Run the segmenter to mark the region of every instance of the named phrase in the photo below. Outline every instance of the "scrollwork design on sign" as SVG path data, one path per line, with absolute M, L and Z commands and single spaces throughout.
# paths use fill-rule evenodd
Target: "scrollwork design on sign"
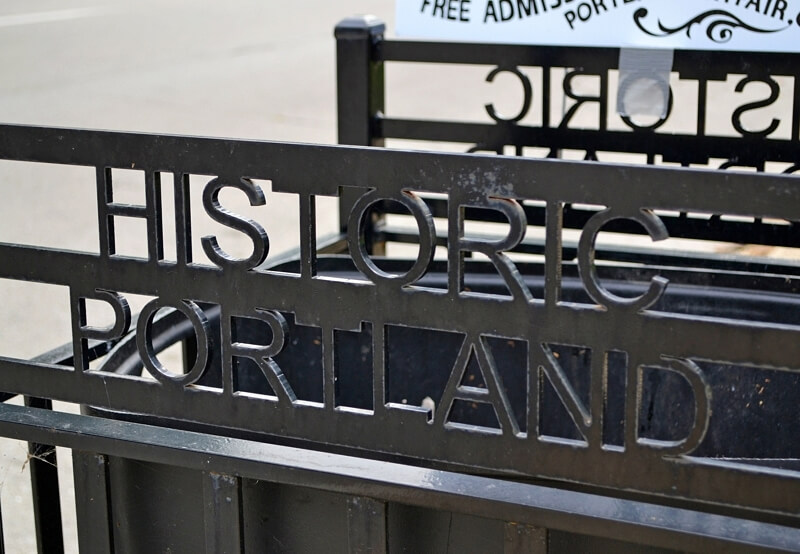
M 764 29 L 748 24 L 736 16 L 724 10 L 711 10 L 698 15 L 684 24 L 677 27 L 668 27 L 658 20 L 658 28 L 661 32 L 654 32 L 645 27 L 642 21 L 648 14 L 648 9 L 640 8 L 633 14 L 634 21 L 638 28 L 648 35 L 655 37 L 666 37 L 685 31 L 688 38 L 692 38 L 692 27 L 705 24 L 705 35 L 712 41 L 719 44 L 729 42 L 733 36 L 733 31 L 739 27 L 751 32 L 766 34 L 786 30 L 789 26 L 778 29 Z

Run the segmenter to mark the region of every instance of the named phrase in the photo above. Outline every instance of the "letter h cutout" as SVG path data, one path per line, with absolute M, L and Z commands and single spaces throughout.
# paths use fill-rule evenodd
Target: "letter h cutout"
M 125 217 L 142 218 L 146 220 L 147 228 L 148 260 L 155 263 L 164 259 L 163 244 L 163 235 L 160 172 L 144 171 L 145 181 L 145 205 L 134 205 L 114 202 L 112 175 L 112 169 L 108 167 L 97 167 L 97 196 L 100 252 L 101 256 L 108 257 L 117 255 L 116 237 L 114 221 L 114 217 Z

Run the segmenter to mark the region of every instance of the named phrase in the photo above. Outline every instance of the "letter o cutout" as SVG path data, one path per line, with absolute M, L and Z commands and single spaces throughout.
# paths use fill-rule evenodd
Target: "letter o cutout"
M 392 282 L 404 286 L 414 283 L 424 275 L 433 258 L 435 243 L 435 229 L 432 216 L 428 207 L 419 197 L 409 191 L 402 191 L 402 195 L 398 198 L 382 198 L 375 189 L 360 197 L 351 210 L 348 222 L 348 244 L 350 253 L 356 267 L 375 284 Z M 398 202 L 408 209 L 417 222 L 419 233 L 419 251 L 417 259 L 409 271 L 404 274 L 393 274 L 382 271 L 369 257 L 364 238 L 364 219 L 370 207 L 383 200 L 392 200 Z
M 150 374 L 160 382 L 165 384 L 185 386 L 192 384 L 199 380 L 205 372 L 209 364 L 209 325 L 206 316 L 194 302 L 187 300 L 183 300 L 181 305 L 173 306 L 166 303 L 160 299 L 156 298 L 147 304 L 142 310 L 137 325 L 136 340 L 139 353 L 145 367 Z M 187 374 L 177 374 L 166 369 L 157 358 L 153 343 L 152 335 L 154 318 L 160 308 L 172 308 L 182 313 L 191 324 L 197 340 L 197 355 L 194 365 Z
M 620 115 L 623 122 L 635 131 L 655 131 L 666 123 L 672 114 L 674 106 L 674 95 L 671 85 L 667 84 L 666 91 L 662 90 L 663 100 L 666 111 L 665 117 L 659 117 L 652 125 L 642 125 L 635 123 L 630 115 Z M 645 71 L 639 71 L 630 74 L 620 83 L 618 95 L 624 100 L 629 90 L 635 83 L 643 81 L 651 81 L 655 83 L 659 82 L 658 77 L 653 73 Z

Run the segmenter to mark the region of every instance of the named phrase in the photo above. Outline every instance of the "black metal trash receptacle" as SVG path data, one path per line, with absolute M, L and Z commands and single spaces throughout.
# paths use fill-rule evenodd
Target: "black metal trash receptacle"
M 30 407 L 4 406 L 0 424 L 5 436 L 74 449 L 81 546 L 90 551 L 420 551 L 537 552 L 678 550 L 797 551 L 800 543 L 799 340 L 800 269 L 796 262 L 726 254 L 712 244 L 700 253 L 660 249 L 649 242 L 670 238 L 795 248 L 800 245 L 797 147 L 800 127 L 795 113 L 788 139 L 743 129 L 740 116 L 772 103 L 794 77 L 794 111 L 798 112 L 798 54 L 679 52 L 674 59 L 682 79 L 697 81 L 696 134 L 671 134 L 625 120 L 626 130 L 607 129 L 608 78 L 620 56 L 616 49 L 563 49 L 386 41 L 380 22 L 367 20 L 339 26 L 340 90 L 356 93 L 339 104 L 341 142 L 378 146 L 385 139 L 456 141 L 473 151 L 525 154 L 525 148 L 544 148 L 550 157 L 580 147 L 584 162 L 428 153 L 3 125 L 0 134 L 0 159 L 88 167 L 96 180 L 99 250 L 88 253 L 0 243 L 1 277 L 68 288 L 73 341 L 52 357 L 0 358 L 0 390 L 34 399 Z M 493 123 L 422 121 L 389 117 L 383 112 L 384 63 L 500 64 L 489 73 L 508 72 L 530 85 L 520 66 L 535 66 L 543 82 L 542 113 L 551 115 L 550 76 L 564 72 L 563 97 L 577 101 L 558 122 L 545 115 L 538 127 L 502 119 L 486 104 Z M 275 267 L 261 225 L 229 212 L 217 201 L 221 189 L 245 191 L 254 207 L 262 205 L 264 180 L 277 192 L 296 196 L 299 208 L 299 262 Z M 771 89 L 770 100 L 738 106 L 731 120 L 740 137 L 714 136 L 707 126 L 709 81 L 723 81 L 747 67 L 737 90 L 759 81 Z M 226 254 L 212 235 L 201 240 L 211 265 L 192 258 L 192 194 L 202 196 L 206 216 L 253 240 L 252 255 L 239 259 Z M 147 258 L 127 257 L 116 250 L 114 218 L 146 220 Z M 607 151 L 639 155 L 648 164 L 747 166 L 756 174 L 593 163 Z M 141 206 L 114 202 L 115 168 L 140 170 L 146 194 Z M 325 244 L 317 234 L 316 196 L 339 199 L 342 234 Z M 184 341 L 189 372 L 156 366 L 158 352 L 176 341 Z M 644 247 L 607 248 L 596 241 L 601 233 L 643 233 Z M 116 321 L 106 329 L 87 324 L 87 301 L 109 303 Z M 379 259 L 387 241 L 416 243 L 417 260 Z M 586 103 L 600 107 L 597 129 L 577 128 L 571 117 Z M 127 294 L 152 297 L 131 335 Z M 83 404 L 91 417 L 49 411 L 50 399 Z M 572 78 L 597 77 L 600 96 L 577 96 Z M 501 225 L 501 233 L 489 238 L 464 231 L 475 219 Z M 165 256 L 164 222 L 174 217 L 175 253 Z M 172 193 L 175 214 L 163 210 L 161 197 Z M 406 216 L 406 230 L 388 224 L 393 216 Z M 116 344 L 100 366 L 88 361 Z M 763 175 L 773 163 L 786 175 Z M 155 315 L 167 305 L 180 311 Z M 433 259 L 443 247 L 447 262 Z M 169 173 L 175 186 L 161 188 Z
M 613 549 L 608 540 L 675 550 L 792 551 L 800 542 L 796 396 L 800 354 L 796 302 L 800 288 L 797 263 L 716 254 L 696 255 L 650 247 L 609 252 L 594 243 L 600 228 L 642 226 L 656 238 L 685 225 L 719 237 L 726 228 L 755 229 L 792 244 L 800 193 L 795 177 L 527 159 L 27 127 L 4 126 L 0 138 L 0 158 L 94 166 L 101 201 L 114 183 L 108 165 L 144 168 L 151 198 L 157 198 L 156 168 L 175 168 L 176 217 L 185 215 L 187 174 L 213 175 L 202 192 L 215 216 L 214 194 L 226 186 L 258 191 L 255 183 L 231 175 L 267 180 L 301 200 L 300 255 L 294 265 L 263 265 L 265 248 L 245 260 L 217 258 L 213 265 L 192 262 L 189 221 L 181 219 L 178 260 L 163 259 L 158 228 L 149 238 L 150 260 L 115 254 L 110 218 L 163 216 L 158 207 L 99 204 L 101 253 L 0 244 L 4 278 L 60 285 L 69 288 L 73 342 L 52 355 L 29 360 L 0 358 L 0 389 L 11 393 L 88 405 L 98 418 L 4 404 L 0 421 L 4 436 L 74 449 L 80 545 L 88 551 L 133 550 L 253 550 L 301 550 L 352 550 L 431 549 L 530 550 Z M 366 252 L 363 225 L 369 208 L 385 200 L 408 209 L 417 222 L 417 260 L 383 259 Z M 338 240 L 340 256 L 318 254 L 313 199 L 316 194 L 337 195 L 339 185 L 360 191 L 350 218 L 354 230 Z M 478 211 L 507 219 L 506 236 L 495 239 L 460 236 L 460 228 L 477 203 Z M 156 354 L 173 342 L 185 341 L 189 371 L 161 365 Z M 85 310 L 88 300 L 108 303 L 116 320 L 107 328 L 94 327 Z M 447 260 L 435 259 L 434 211 L 448 218 Z M 543 214 L 544 237 L 524 244 L 521 230 Z M 127 295 L 150 296 L 132 331 Z M 307 533 L 305 522 L 323 517 L 347 526 L 331 525 L 327 533 Z M 734 214 L 738 220 L 681 216 L 680 212 Z M 488 261 L 467 258 L 468 249 L 485 255 Z M 505 256 L 518 245 L 527 258 Z M 578 198 L 593 206 L 576 214 Z M 107 360 L 88 361 L 114 347 Z
M 800 392 L 800 376 L 787 372 L 770 372 L 768 391 L 763 388 L 764 376 L 745 366 L 702 364 L 714 396 L 714 406 L 726 415 L 714 419 L 694 457 L 757 460 L 765 465 L 795 470 L 800 454 L 800 413 L 792 408 Z M 203 472 L 159 464 L 148 464 L 122 458 L 110 458 L 109 469 L 115 542 L 125 551 L 202 551 L 205 538 L 199 533 L 208 509 L 203 501 Z M 306 487 L 243 479 L 240 492 L 245 552 L 348 552 L 348 495 Z M 504 521 L 390 501 L 385 514 L 390 552 L 504 552 L 506 525 Z M 396 385 L 388 401 L 421 406 L 442 394 L 464 338 L 456 332 L 398 328 L 388 339 L 386 355 Z M 771 325 L 800 325 L 800 300 L 795 295 L 676 283 L 653 309 L 668 312 L 685 312 L 697 317 L 732 316 L 746 320 L 768 318 Z M 642 381 L 640 435 L 667 442 L 685 437 L 694 419 L 692 387 L 676 373 L 653 371 Z M 436 459 L 414 459 L 384 450 L 350 449 L 301 437 L 276 437 L 139 415 L 87 408 L 92 415 L 184 428 L 217 435 L 233 436 L 424 467 L 465 471 Z M 297 337 L 275 359 L 301 400 L 322 402 L 323 362 L 318 330 L 296 324 L 287 313 L 288 336 Z M 339 335 L 336 354 L 339 376 L 348 385 L 346 406 L 370 410 L 373 384 L 364 378 L 372 368 L 372 335 L 368 329 Z M 526 384 L 514 370 L 524 363 L 525 352 L 518 343 L 497 339 L 490 345 L 514 412 L 522 421 L 526 408 Z M 670 550 L 587 535 L 577 529 L 549 531 L 547 552 L 603 551 L 626 552 L 666 552 Z M 609 426 L 605 442 L 623 444 L 624 394 L 624 356 L 608 357 L 609 398 L 605 401 L 609 418 L 620 417 L 620 426 Z M 581 439 L 553 388 L 542 391 L 540 423 L 549 435 L 574 440 Z M 552 349 L 578 394 L 589 395 L 591 354 L 587 349 L 563 345 Z M 158 350 L 194 337 L 192 326 L 179 312 L 172 312 L 155 324 L 153 343 Z M 116 347 L 98 370 L 126 374 L 140 374 L 143 368 L 133 335 Z M 469 288 L 478 293 L 501 293 L 505 284 L 487 263 L 469 262 Z M 488 429 L 498 426 L 496 415 L 478 404 L 464 402 L 451 411 L 451 420 Z M 237 368 L 240 389 L 254 395 L 275 395 L 255 364 L 242 364 Z M 245 319 L 233 330 L 237 342 L 267 345 L 271 339 L 268 327 Z M 353 279 L 358 273 L 350 258 L 335 256 L 319 259 L 320 269 L 330 276 Z M 645 283 L 626 280 L 626 268 L 620 267 L 606 287 L 618 295 L 636 296 L 646 289 Z M 579 278 L 564 276 L 563 284 L 564 302 L 588 302 Z M 535 296 L 543 293 L 542 266 L 524 264 L 525 281 Z M 200 386 L 220 387 L 220 361 L 218 352 Z M 446 285 L 447 273 L 429 272 L 419 284 L 435 288 Z M 636 497 L 628 492 L 581 486 L 576 488 L 622 498 Z M 219 309 L 209 306 L 205 308 L 215 336 L 219 333 Z M 468 368 L 465 379 L 482 388 L 480 368 Z M 543 481 L 554 488 L 576 489 L 574 484 Z M 298 268 L 294 262 L 273 269 L 292 272 Z M 380 262 L 390 267 L 396 260 Z

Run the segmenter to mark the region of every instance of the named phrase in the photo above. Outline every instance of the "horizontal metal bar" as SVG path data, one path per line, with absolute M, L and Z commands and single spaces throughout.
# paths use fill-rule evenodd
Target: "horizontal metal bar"
M 69 342 L 39 355 L 32 359 L 33 362 L 51 365 L 59 365 L 72 366 L 74 356 L 73 343 Z M 108 353 L 113 345 L 113 343 L 104 341 L 93 340 L 89 340 L 86 352 L 89 360 L 95 360 Z M 10 393 L 0 392 L 0 402 L 4 402 L 16 396 L 16 394 Z
M 310 277 L 220 264 L 211 266 L 62 251 L 2 244 L 0 250 L 3 277 L 71 286 L 75 298 L 101 285 L 104 290 L 155 296 L 167 307 L 189 300 L 220 305 L 224 318 L 246 317 L 258 308 L 292 313 L 298 325 L 320 327 L 326 337 L 370 323 L 376 336 L 395 325 L 468 334 L 477 345 L 482 337 L 522 339 L 530 345 L 578 343 L 594 351 L 625 351 L 638 364 L 657 363 L 665 356 L 797 372 L 800 358 L 799 326 L 717 317 L 630 310 L 603 310 L 591 303 L 546 302 L 536 297 L 461 293 L 457 285 L 435 291 L 388 279 Z M 703 211 L 705 205 L 722 212 L 795 217 L 800 203 L 800 181 L 791 177 L 478 156 L 416 153 L 349 148 L 4 126 L 0 135 L 0 155 L 28 161 L 135 167 L 148 171 L 196 172 L 235 182 L 243 176 L 273 179 L 273 189 L 305 194 L 336 193 L 339 186 L 373 187 L 379 200 L 398 198 L 406 188 L 449 193 L 463 205 L 486 205 L 487 196 L 606 204 L 629 216 L 649 207 Z M 797 474 L 716 462 L 710 459 L 673 458 L 630 440 L 624 453 L 602 448 L 599 440 L 589 449 L 541 438 L 533 425 L 518 436 L 497 437 L 471 432 L 455 432 L 426 422 L 422 412 L 383 407 L 378 394 L 373 413 L 338 410 L 328 393 L 328 403 L 292 402 L 289 395 L 276 402 L 257 395 L 234 394 L 232 378 L 216 388 L 184 387 L 179 383 L 154 383 L 100 371 L 78 372 L 47 364 L 0 358 L 0 390 L 255 432 L 404 456 L 500 473 L 551 478 L 675 498 L 684 503 L 718 502 L 745 511 L 795 518 L 800 505 L 800 481 Z M 147 359 L 133 341 L 130 353 L 134 363 Z M 82 345 L 79 325 L 73 338 L 76 352 Z M 215 332 L 203 345 L 229 337 Z M 331 343 L 322 345 L 326 360 L 331 360 Z M 224 364 L 231 352 L 221 349 Z M 530 390 L 530 407 L 537 398 Z
M 595 48 L 583 49 L 579 48 L 478 43 L 453 43 L 401 40 L 384 40 L 376 45 L 375 58 L 385 61 L 393 61 L 431 63 L 456 63 L 474 65 L 496 65 L 500 63 L 507 66 L 528 65 L 544 65 L 554 67 L 574 67 L 576 59 L 585 60 L 589 67 L 606 68 L 615 66 L 619 57 L 619 48 Z
M 552 329 L 551 341 L 569 344 L 577 331 L 585 329 L 604 330 L 621 349 L 631 340 L 630 349 L 634 349 L 636 338 L 614 332 L 614 328 L 636 328 L 647 335 L 654 350 L 698 359 L 786 369 L 796 368 L 800 357 L 800 344 L 796 339 L 800 327 L 695 316 L 601 311 L 588 306 L 559 306 L 557 312 L 550 311 L 543 303 L 498 302 L 497 298 L 478 295 L 460 297 L 454 304 L 446 292 L 352 281 L 315 279 L 302 286 L 296 277 L 277 273 L 251 271 L 227 275 L 226 287 L 220 287 L 221 272 L 217 268 L 197 266 L 177 267 L 173 264 L 157 265 L 134 259 L 110 259 L 106 268 L 104 288 L 130 293 L 170 297 L 177 278 L 183 285 L 179 297 L 226 305 L 233 313 L 249 313 L 254 306 L 293 312 L 308 325 L 331 326 L 341 329 L 354 328 L 362 321 L 377 321 L 437 329 L 438 313 L 449 313 L 450 332 L 469 332 L 472 327 L 491 329 L 502 336 L 517 337 L 524 333 L 519 322 L 535 318 L 541 328 Z M 0 244 L 0 265 L 6 278 L 78 287 L 95 279 L 92 264 L 97 262 L 97 255 Z M 399 314 L 386 313 L 384 308 L 389 298 L 405 304 L 406 310 Z M 317 298 L 330 298 L 331 308 L 321 312 Z M 229 289 L 253 291 L 247 296 L 226 294 Z M 348 315 L 342 307 L 360 305 L 359 313 Z M 752 348 L 754 341 L 761 345 L 756 356 Z M 50 396 L 29 391 L 32 396 Z
M 786 162 L 798 162 L 797 141 L 741 136 L 732 137 L 685 134 L 648 133 L 625 131 L 536 127 L 508 124 L 404 119 L 379 116 L 375 117 L 376 135 L 383 138 L 480 144 L 493 148 L 505 145 L 511 145 L 588 151 L 662 155 L 665 161 L 704 164 L 711 158 L 734 159 L 741 165 L 756 165 L 764 160 Z
M 533 66 L 580 68 L 589 71 L 616 69 L 619 58 L 619 48 L 496 44 L 399 40 L 383 40 L 376 44 L 373 56 L 377 60 L 428 63 L 455 63 L 475 65 Z M 797 75 L 800 55 L 791 53 L 679 50 L 675 52 L 673 70 L 679 72 L 682 78 L 689 78 L 703 76 L 709 79 L 724 79 L 724 68 L 737 68 L 744 74 L 746 67 L 750 72 L 787 75 Z
M 800 227 L 793 222 L 766 222 L 762 219 L 752 218 L 748 220 L 729 220 L 722 216 L 726 214 L 692 214 L 691 218 L 686 212 L 673 214 L 664 212 L 658 214 L 659 219 L 663 222 L 671 238 L 687 238 L 712 241 L 794 247 L 800 244 Z M 562 224 L 563 229 L 583 229 L 592 217 L 598 213 L 598 209 L 586 209 L 576 205 L 565 206 Z M 464 211 L 464 219 L 507 224 L 509 220 L 499 211 L 468 207 Z M 608 222 L 604 227 L 605 231 L 616 233 L 639 234 L 643 231 L 639 223 L 621 219 Z M 546 210 L 544 206 L 525 204 L 523 207 L 528 225 L 545 227 L 546 223 Z M 434 218 L 448 218 L 447 199 L 427 197 L 423 200 Z M 382 213 L 408 215 L 404 207 L 392 202 L 386 202 L 374 207 Z M 782 263 L 793 263 L 800 266 L 797 262 L 791 262 L 787 260 Z
M 126 204 L 112 203 L 107 205 L 106 210 L 107 208 L 108 215 L 116 216 L 131 217 L 146 218 L 148 215 L 148 210 L 146 206 L 142 206 Z
M 392 198 L 402 189 L 463 194 L 466 186 L 478 193 L 511 198 L 525 198 L 557 202 L 598 204 L 636 211 L 644 208 L 777 218 L 794 220 L 800 205 L 800 182 L 796 176 L 730 172 L 712 170 L 621 165 L 591 162 L 486 156 L 477 154 L 458 154 L 411 152 L 360 147 L 326 146 L 22 126 L 0 125 L 0 159 L 76 165 L 141 168 L 145 170 L 256 178 L 272 180 L 276 192 L 337 196 L 341 186 L 373 188 L 386 198 Z M 780 151 L 796 153 L 793 143 L 787 143 Z M 743 150 L 749 143 L 744 138 L 736 143 Z
M 686 268 L 748 273 L 766 280 L 780 275 L 784 285 L 789 285 L 785 277 L 800 275 L 800 264 L 793 260 L 785 260 L 773 258 L 761 258 L 723 254 L 715 252 L 689 251 L 661 248 L 653 248 L 619 245 L 597 245 L 596 250 L 596 259 L 600 260 L 662 266 L 670 266 Z M 377 236 L 383 240 L 392 242 L 418 244 L 420 235 L 406 227 L 382 225 L 377 228 Z M 510 252 L 541 255 L 545 253 L 545 240 L 538 238 L 526 238 Z M 564 240 L 562 244 L 563 250 L 563 259 L 569 260 L 577 258 L 578 242 Z M 437 245 L 447 246 L 447 232 L 436 230 Z M 497 235 L 492 235 L 475 233 L 471 235 L 477 240 L 497 240 Z
M 800 278 L 793 276 L 800 272 L 800 268 L 769 263 L 771 259 L 758 258 L 710 259 L 706 265 L 703 257 L 692 258 L 692 252 L 661 251 L 653 250 L 646 252 L 635 249 L 616 248 L 612 249 L 597 248 L 597 259 L 627 263 L 623 265 L 605 266 L 617 278 L 645 282 L 655 274 L 659 274 L 669 279 L 671 283 L 746 290 L 749 296 L 773 292 L 800 294 Z M 319 258 L 319 274 L 356 279 L 361 275 L 346 255 L 326 255 Z M 434 261 L 425 277 L 419 282 L 420 286 L 446 289 L 447 266 L 444 262 Z M 384 271 L 398 273 L 407 269 L 410 260 L 403 258 L 377 258 L 372 259 Z M 541 263 L 515 260 L 515 264 L 523 276 L 543 279 L 543 269 Z M 578 277 L 577 266 L 571 259 L 575 257 L 575 245 L 564 249 L 562 268 L 564 277 Z M 472 276 L 489 274 L 497 276 L 496 266 L 473 259 L 469 263 L 467 273 Z M 412 235 L 390 233 L 381 235 L 388 240 L 403 242 L 415 242 Z M 544 254 L 543 244 L 526 243 L 524 252 L 532 254 Z M 275 268 L 276 270 L 297 271 L 296 261 Z
M 794 551 L 800 542 L 800 529 L 755 521 L 547 487 L 353 457 L 133 423 L 15 406 L 3 405 L 0 409 L 0 434 L 11 438 L 51 443 L 60 446 L 148 462 L 176 465 L 194 470 L 215 472 L 354 495 L 364 495 L 384 500 L 569 531 L 670 548 L 701 552 L 723 548 L 728 552 L 769 552 Z

